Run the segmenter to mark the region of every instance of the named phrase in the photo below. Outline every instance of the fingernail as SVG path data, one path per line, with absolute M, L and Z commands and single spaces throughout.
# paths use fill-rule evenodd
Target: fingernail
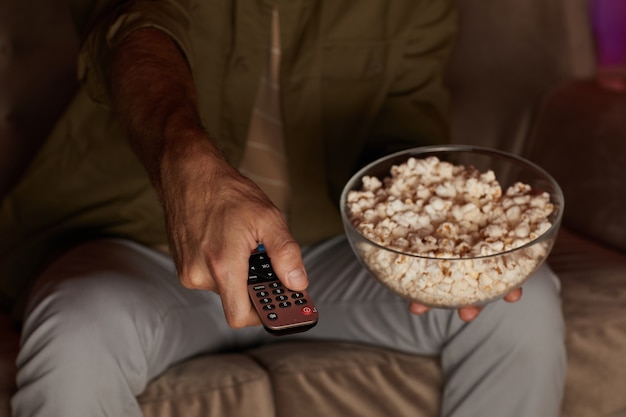
M 305 287 L 307 282 L 307 278 L 306 274 L 303 269 L 296 269 L 288 273 L 287 278 L 290 285 L 296 288 L 300 288 Z

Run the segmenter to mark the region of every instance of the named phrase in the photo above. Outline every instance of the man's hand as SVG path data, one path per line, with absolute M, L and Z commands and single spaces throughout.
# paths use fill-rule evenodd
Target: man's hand
M 469 322 L 475 319 L 480 313 L 483 307 L 475 306 L 466 306 L 458 309 L 458 314 L 460 318 L 464 321 Z M 430 310 L 430 308 L 421 304 L 417 303 L 410 303 L 409 309 L 413 314 L 420 315 L 425 313 Z M 507 294 L 504 298 L 505 301 L 510 302 L 517 302 L 521 298 L 523 289 L 519 288 Z
M 263 242 L 272 260 L 276 274 L 289 289 L 304 290 L 308 283 L 301 257 L 300 249 L 289 232 L 282 214 L 253 182 L 243 176 L 210 148 L 201 145 L 209 139 L 193 138 L 186 144 L 178 142 L 175 160 L 164 156 L 161 180 L 161 194 L 164 204 L 171 247 L 181 282 L 188 288 L 214 291 L 221 296 L 226 318 L 230 326 L 237 328 L 260 323 L 248 297 L 247 288 L 248 260 L 252 250 L 257 247 L 258 242 Z
M 115 50 L 110 80 L 113 108 L 126 129 L 132 147 L 143 164 L 163 203 L 171 248 L 181 281 L 186 287 L 213 291 L 220 294 L 227 321 L 231 327 L 242 327 L 260 323 L 249 299 L 246 288 L 249 256 L 259 241 L 263 243 L 272 261 L 276 274 L 287 287 L 294 290 L 304 290 L 308 283 L 299 248 L 290 234 L 280 212 L 257 186 L 228 164 L 202 126 L 197 108 L 197 97 L 192 75 L 186 61 L 179 48 L 167 34 L 155 29 L 141 29 L 131 32 Z

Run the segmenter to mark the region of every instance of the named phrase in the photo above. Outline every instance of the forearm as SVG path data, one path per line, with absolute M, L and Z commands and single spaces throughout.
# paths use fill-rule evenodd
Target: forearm
M 158 191 L 162 191 L 162 175 L 165 165 L 175 163 L 172 158 L 184 159 L 201 147 L 203 156 L 213 155 L 217 163 L 223 163 L 223 159 L 204 131 L 197 110 L 197 97 L 191 72 L 183 55 L 174 42 L 163 32 L 152 29 L 142 29 L 132 33 L 117 48 L 114 55 L 110 82 L 113 109 L 125 128 L 132 146 L 147 170 Z

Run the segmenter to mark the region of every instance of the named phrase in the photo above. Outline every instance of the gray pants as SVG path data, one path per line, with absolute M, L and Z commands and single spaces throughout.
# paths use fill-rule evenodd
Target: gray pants
M 172 364 L 202 352 L 217 352 L 277 340 L 259 327 L 234 330 L 227 327 L 218 295 L 209 292 L 186 289 L 179 284 L 170 258 L 152 250 L 127 241 L 109 239 L 85 243 L 62 256 L 43 273 L 30 301 L 18 361 L 18 391 L 12 401 L 14 417 L 49 416 L 53 417 L 142 416 L 135 396 L 141 393 L 149 382 Z M 425 355 L 440 354 L 446 382 L 442 406 L 442 416 L 558 417 L 562 395 L 566 363 L 564 343 L 564 325 L 561 313 L 558 280 L 546 266 L 525 284 L 522 300 L 512 305 L 501 300 L 488 305 L 476 320 L 468 324 L 461 321 L 454 310 L 434 310 L 418 317 L 408 312 L 408 302 L 395 296 L 371 279 L 355 258 L 345 239 L 340 237 L 303 251 L 310 278 L 309 292 L 320 310 L 320 321 L 317 327 L 306 333 L 286 337 L 362 342 Z

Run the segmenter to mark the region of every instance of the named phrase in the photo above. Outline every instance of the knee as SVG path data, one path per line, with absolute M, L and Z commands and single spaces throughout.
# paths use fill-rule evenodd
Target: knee
M 123 297 L 113 285 L 98 286 L 96 281 L 67 280 L 50 285 L 38 298 L 36 304 L 32 306 L 25 320 L 22 335 L 22 343 L 18 359 L 18 387 L 30 384 L 36 381 L 42 382 L 49 381 L 46 391 L 64 391 L 63 397 L 85 395 L 85 388 L 92 392 L 114 381 L 118 384 L 121 380 L 134 391 L 140 392 L 146 384 L 147 375 L 145 360 L 131 310 L 121 301 Z

